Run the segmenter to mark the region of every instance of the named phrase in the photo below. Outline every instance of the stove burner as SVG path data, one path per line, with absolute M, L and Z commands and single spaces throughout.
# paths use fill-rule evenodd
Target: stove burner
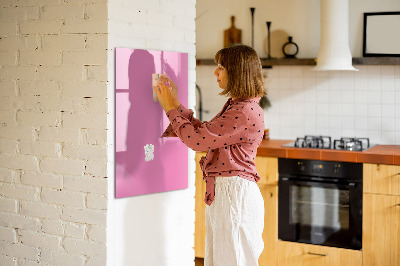
M 354 151 L 362 151 L 369 148 L 370 146 L 369 139 L 367 138 L 342 138 L 339 140 L 334 140 L 334 143 L 333 148 L 336 149 Z
M 315 136 L 307 135 L 303 138 L 297 138 L 295 143 L 294 145 L 295 147 L 314 148 L 318 148 L 329 149 L 331 146 L 331 137 L 325 136 Z

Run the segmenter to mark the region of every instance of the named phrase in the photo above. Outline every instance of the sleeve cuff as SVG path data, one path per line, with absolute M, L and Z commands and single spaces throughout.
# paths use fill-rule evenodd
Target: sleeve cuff
M 176 119 L 176 117 L 180 116 L 179 112 L 175 109 L 170 109 L 172 110 L 169 110 L 166 114 L 171 123 Z

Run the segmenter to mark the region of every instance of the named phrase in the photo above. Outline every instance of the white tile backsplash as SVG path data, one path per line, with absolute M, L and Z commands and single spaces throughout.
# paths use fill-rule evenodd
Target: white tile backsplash
M 272 107 L 264 111 L 266 128 L 270 129 L 270 138 L 281 139 L 291 139 L 308 134 L 328 135 L 333 138 L 348 137 L 369 137 L 372 143 L 389 144 L 400 144 L 400 66 L 375 66 L 357 65 L 358 71 L 338 71 L 334 72 L 322 71 L 313 71 L 313 66 L 275 66 L 271 69 L 263 70 L 267 77 L 265 82 Z M 208 114 L 203 114 L 203 120 L 209 120 L 220 111 L 227 98 L 218 94 L 220 90 L 213 74 L 214 66 L 198 66 L 196 80 L 202 91 L 203 99 L 203 110 L 209 110 Z

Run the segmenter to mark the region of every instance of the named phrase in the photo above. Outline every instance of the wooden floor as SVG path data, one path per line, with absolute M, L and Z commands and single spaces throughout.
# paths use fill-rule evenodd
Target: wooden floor
M 204 259 L 202 258 L 195 258 L 195 266 L 204 266 Z

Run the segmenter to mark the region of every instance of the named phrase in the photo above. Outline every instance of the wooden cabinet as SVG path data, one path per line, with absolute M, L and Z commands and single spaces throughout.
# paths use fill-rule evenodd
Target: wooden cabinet
M 348 266 L 358 266 L 362 265 L 362 252 L 355 250 L 337 248 L 314 245 L 291 242 L 283 241 L 277 241 L 277 266 Z
M 265 212 L 264 219 L 264 228 L 263 233 L 264 249 L 259 259 L 259 266 L 267 266 L 276 265 L 276 254 L 277 232 L 277 216 L 278 188 L 277 186 L 259 185 L 264 201 Z
M 363 219 L 363 265 L 377 265 L 400 266 L 400 196 L 372 194 L 364 194 L 363 201 L 364 206 Z
M 205 184 L 203 180 L 203 174 L 199 166 L 199 162 L 202 156 L 206 155 L 205 151 L 204 153 L 197 152 L 195 157 L 196 163 L 196 177 L 195 184 L 196 188 L 195 197 L 195 257 L 204 258 L 205 254 L 205 206 L 204 197 L 206 189 Z
M 400 195 L 400 166 L 394 165 L 372 164 L 363 164 L 363 187 L 364 193 L 373 193 L 389 195 Z
M 364 164 L 364 180 L 363 211 L 363 266 L 387 265 L 394 266 L 400 266 L 400 166 L 376 164 Z

